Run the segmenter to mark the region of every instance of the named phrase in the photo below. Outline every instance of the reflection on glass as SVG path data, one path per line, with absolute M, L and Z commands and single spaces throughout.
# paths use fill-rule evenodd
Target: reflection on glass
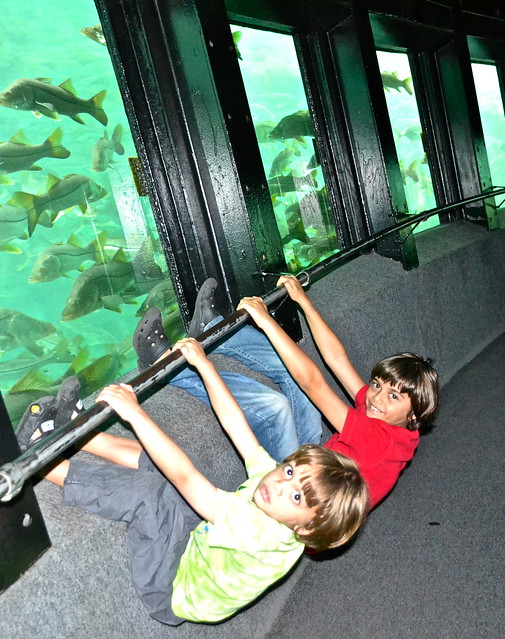
M 66 0 L 21 0 L 3 5 L 0 68 L 0 258 L 2 285 L 0 289 L 0 387 L 14 427 L 30 402 L 44 395 L 54 395 L 63 378 L 74 373 L 80 378 L 84 397 L 136 367 L 132 343 L 133 330 L 147 304 L 159 306 L 167 317 L 167 333 L 176 340 L 183 329 L 148 198 L 138 198 L 128 160 L 136 155 L 125 112 L 93 0 L 70 3 Z M 19 33 L 31 34 L 20 40 Z
M 430 171 L 423 145 L 421 124 L 415 94 L 409 62 L 407 54 L 394 52 L 377 51 L 377 55 L 390 119 L 408 207 L 408 213 L 413 214 L 419 213 L 436 207 L 436 203 L 432 183 Z M 421 224 L 414 231 L 418 232 L 437 225 L 440 221 L 436 215 Z
M 232 25 L 231 29 L 249 103 L 278 228 L 282 239 L 285 260 L 288 270 L 295 272 L 315 264 L 333 254 L 338 248 L 335 226 L 333 221 L 323 176 L 314 142 L 314 132 L 292 37 L 287 35 Z
M 504 110 L 496 66 L 491 64 L 472 63 L 472 67 L 486 147 L 490 168 L 492 182 L 493 186 L 505 186 L 505 123 Z

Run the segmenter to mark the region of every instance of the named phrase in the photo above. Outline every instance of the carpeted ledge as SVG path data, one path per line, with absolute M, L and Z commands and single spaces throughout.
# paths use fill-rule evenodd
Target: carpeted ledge
M 61 505 L 60 489 L 41 481 L 35 488 L 52 541 L 52 548 L 13 586 L 0 596 L 0 638 L 5 639 L 64 639 L 185 638 L 255 639 L 303 636 L 320 639 L 337 635 L 351 639 L 499 639 L 503 624 L 503 507 L 499 502 L 503 484 L 503 446 L 500 427 L 504 410 L 500 380 L 504 378 L 505 338 L 500 338 L 505 326 L 504 231 L 489 233 L 471 224 L 461 223 L 427 232 L 417 237 L 421 266 L 407 273 L 396 263 L 373 254 L 362 256 L 313 284 L 309 292 L 324 315 L 344 339 L 357 366 L 365 379 L 374 361 L 390 353 L 411 349 L 433 358 L 444 383 L 443 401 L 436 427 L 422 438 L 417 456 L 391 496 L 371 516 L 360 538 L 338 557 L 316 561 L 304 558 L 289 578 L 252 607 L 227 622 L 215 626 L 186 624 L 174 630 L 149 619 L 135 595 L 129 579 L 124 527 Z M 164 387 L 144 401 L 147 409 L 162 426 L 203 461 L 209 478 L 225 489 L 233 489 L 244 477 L 242 466 L 209 409 L 177 388 Z M 305 329 L 301 346 L 317 359 L 315 348 Z M 242 371 L 239 364 L 214 356 L 219 366 Z M 120 423 L 110 427 L 115 432 L 125 432 Z

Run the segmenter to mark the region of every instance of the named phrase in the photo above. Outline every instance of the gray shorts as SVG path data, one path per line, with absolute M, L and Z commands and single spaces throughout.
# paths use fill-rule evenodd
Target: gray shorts
M 188 542 L 190 533 L 202 520 L 188 505 L 173 486 L 157 469 L 143 451 L 140 456 L 138 470 L 112 464 L 91 463 L 72 460 L 64 486 L 64 504 L 71 506 L 78 506 L 89 512 L 111 520 L 126 522 L 130 551 L 130 563 L 133 585 L 151 617 L 165 624 L 178 625 L 185 621 L 175 615 L 171 609 L 172 585 L 182 555 Z

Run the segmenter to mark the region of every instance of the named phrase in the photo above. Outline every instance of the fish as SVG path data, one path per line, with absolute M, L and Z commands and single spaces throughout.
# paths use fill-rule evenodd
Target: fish
M 23 131 L 19 130 L 8 142 L 0 143 L 0 173 L 11 173 L 23 170 L 37 171 L 43 169 L 34 163 L 45 157 L 64 159 L 70 157 L 70 152 L 61 144 L 63 133 L 61 129 L 57 128 L 43 143 L 36 145 L 30 145 L 25 138 Z
M 243 35 L 241 31 L 236 31 L 232 32 L 232 37 L 234 44 L 235 52 L 239 60 L 243 60 L 238 45 Z
M 288 145 L 284 149 L 277 154 L 272 163 L 269 175 L 270 179 L 275 176 L 284 174 L 289 168 L 293 154 L 293 150 Z
M 398 77 L 398 73 L 396 71 L 394 72 L 382 71 L 381 75 L 383 86 L 386 91 L 390 92 L 390 88 L 400 92 L 402 88 L 409 94 L 412 95 L 412 78 L 410 77 L 406 78 L 402 80 Z
M 282 118 L 276 126 L 270 133 L 270 138 L 282 140 L 292 138 L 300 139 L 306 136 L 314 137 L 315 135 L 311 116 L 307 110 L 300 110 Z
M 317 182 L 315 179 L 317 172 L 316 168 L 311 172 L 304 176 L 298 177 L 291 173 L 287 175 L 273 177 L 268 180 L 268 185 L 272 196 L 289 192 L 300 191 L 306 186 L 317 188 Z
M 0 361 L 0 386 L 5 387 L 7 382 L 16 376 L 21 377 L 31 370 L 41 370 L 42 368 L 52 364 L 67 363 L 73 362 L 76 356 L 74 349 L 74 339 L 70 342 L 63 337 L 52 350 L 39 357 L 19 357 L 12 360 L 4 361 Z M 79 337 L 77 343 L 83 340 Z
M 132 347 L 131 338 L 123 342 L 108 346 L 109 353 L 84 366 L 86 358 L 89 354 L 86 349 L 82 349 L 65 372 L 61 375 L 52 379 L 40 371 L 30 370 L 3 395 L 3 399 L 12 423 L 17 425 L 29 404 L 43 396 L 51 395 L 56 396 L 63 380 L 70 375 L 75 375 L 79 380 L 81 387 L 81 399 L 84 399 L 104 386 L 113 382 L 122 374 L 122 370 L 127 360 L 127 353 Z
M 81 393 L 82 397 L 86 397 L 108 384 L 113 383 L 124 371 L 124 367 L 127 361 L 127 355 L 129 351 L 133 349 L 132 340 L 129 338 L 118 344 L 108 346 L 109 352 L 95 360 L 82 369 L 74 371 L 81 384 Z
M 80 32 L 87 37 L 96 42 L 106 47 L 106 42 L 101 24 L 99 24 L 94 26 L 81 28 Z
M 4 351 L 14 350 L 18 348 L 24 348 L 35 355 L 40 356 L 44 354 L 44 350 L 36 342 L 56 332 L 55 326 L 48 322 L 42 321 L 16 310 L 8 308 L 0 308 L 0 351 Z
M 122 248 L 115 253 L 110 261 L 95 264 L 79 275 L 75 281 L 62 313 L 62 321 L 71 321 L 100 309 L 105 309 L 120 313 L 120 305 L 124 303 L 132 303 L 133 299 L 146 292 L 145 288 L 147 285 L 148 290 L 154 286 L 156 279 L 161 280 L 162 276 L 161 269 L 154 263 L 150 271 L 145 277 L 145 281 L 140 281 L 137 273 L 141 272 L 140 278 L 146 271 L 145 267 L 137 270 L 136 257 L 133 261 L 128 261 Z
M 255 123 L 254 127 L 258 143 L 264 144 L 273 143 L 273 141 L 270 137 L 270 133 L 275 129 L 276 125 L 275 121 L 267 120 L 260 120 Z
M 98 139 L 93 148 L 92 159 L 92 170 L 96 172 L 102 172 L 112 165 L 113 159 L 113 154 L 123 155 L 125 152 L 123 145 L 121 143 L 122 132 L 123 130 L 121 124 L 117 124 L 110 140 L 106 130 L 104 131 L 104 135 Z
M 413 161 L 407 166 L 404 162 L 400 160 L 400 166 L 403 177 L 403 181 L 406 185 L 407 176 L 415 183 L 419 182 L 419 175 L 421 160 L 417 159 Z
M 416 141 L 423 138 L 423 133 L 421 128 L 418 124 L 414 124 L 405 128 L 404 132 L 397 132 L 398 140 L 404 137 L 411 141 Z
M 19 191 L 12 194 L 13 201 L 27 211 L 28 217 L 28 231 L 31 236 L 43 212 L 49 211 L 49 225 L 52 225 L 61 211 L 66 210 L 74 206 L 78 206 L 82 212 L 86 212 L 89 202 L 94 202 L 106 196 L 108 191 L 86 176 L 77 174 L 70 174 L 61 179 L 49 173 L 46 192 L 38 195 Z
M 88 261 L 100 261 L 104 253 L 104 249 L 108 234 L 104 231 L 98 235 L 95 239 L 86 246 L 82 246 L 75 235 L 72 233 L 66 242 L 53 244 L 40 253 L 36 260 L 28 280 L 31 283 L 49 282 L 66 275 L 73 270 L 83 271 L 83 264 Z
M 58 86 L 54 86 L 49 78 L 22 78 L 11 83 L 5 90 L 0 92 L 0 105 L 17 110 L 31 111 L 38 116 L 43 115 L 55 120 L 60 120 L 59 115 L 64 115 L 81 124 L 85 124 L 78 113 L 85 113 L 90 115 L 106 127 L 108 120 L 107 116 L 101 105 L 106 95 L 106 90 L 101 91 L 91 98 L 83 99 L 77 96 L 70 77 Z
M 28 233 L 28 216 L 25 210 L 15 205 L 14 201 L 11 199 L 0 207 L 0 251 L 5 253 L 18 254 L 22 252 L 20 248 L 10 243 L 16 239 L 27 240 L 29 236 Z

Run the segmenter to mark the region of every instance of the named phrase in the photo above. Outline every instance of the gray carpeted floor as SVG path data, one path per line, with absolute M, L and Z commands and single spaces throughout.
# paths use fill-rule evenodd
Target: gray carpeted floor
M 324 569 L 314 561 L 306 568 L 267 638 L 281 639 L 295 636 L 322 639 L 341 637 L 348 639 L 499 639 L 504 636 L 505 612 L 504 486 L 505 476 L 503 433 L 505 406 L 503 383 L 505 376 L 505 336 L 502 336 L 455 376 L 443 391 L 443 400 L 435 428 L 422 438 L 416 457 L 389 498 L 371 515 L 364 531 L 353 547 L 336 559 L 324 562 Z

